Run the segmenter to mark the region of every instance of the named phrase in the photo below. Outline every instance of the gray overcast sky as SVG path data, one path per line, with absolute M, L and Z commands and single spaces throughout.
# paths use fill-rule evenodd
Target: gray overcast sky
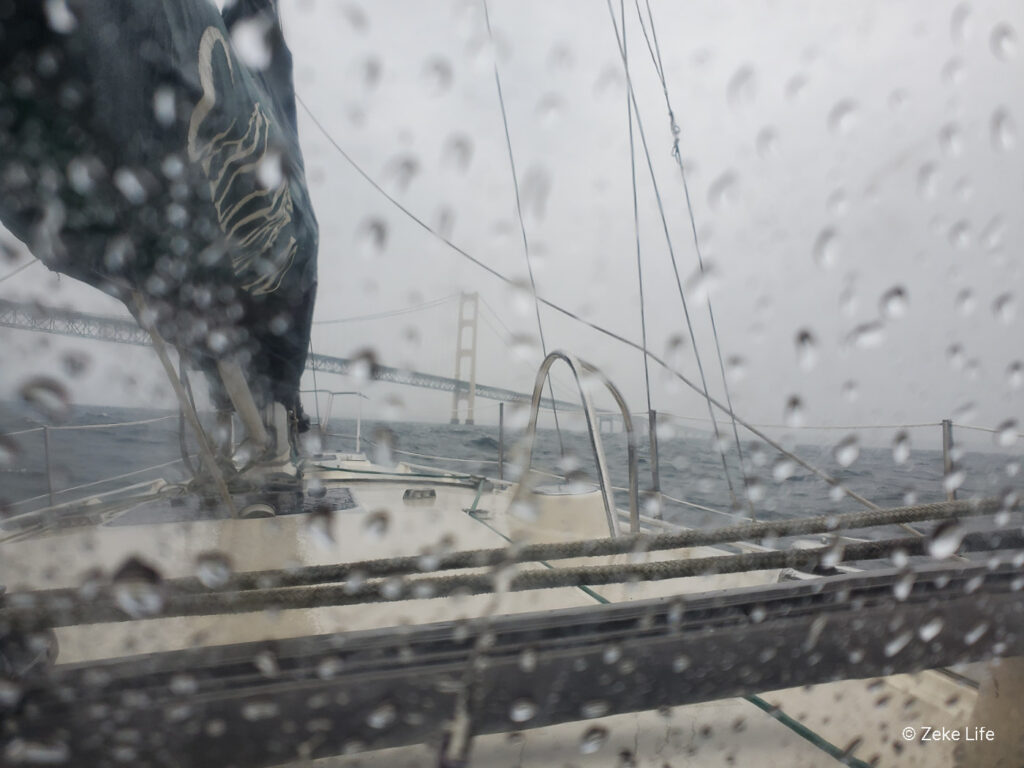
M 803 398 L 806 424 L 937 421 L 945 416 L 992 426 L 1021 413 L 1022 389 L 1012 389 L 1007 369 L 1024 355 L 1021 345 L 1024 148 L 1024 4 L 1010 0 L 972 3 L 915 2 L 671 2 L 651 0 L 705 259 L 713 267 L 712 295 L 724 355 L 745 361 L 732 392 L 736 410 L 753 421 L 779 423 L 791 395 Z M 285 4 L 285 32 L 295 56 L 297 91 L 340 144 L 409 208 L 491 266 L 523 282 L 527 276 L 482 7 L 477 0 L 341 2 L 304 0 Z M 490 12 L 539 293 L 631 339 L 640 336 L 624 76 L 604 0 L 490 0 Z M 318 321 L 384 311 L 467 291 L 478 291 L 515 333 L 534 339 L 510 349 L 485 322 L 480 327 L 479 381 L 526 390 L 540 357 L 529 293 L 510 290 L 421 231 L 356 175 L 300 109 L 300 131 L 321 232 Z M 376 321 L 317 326 L 315 350 L 340 356 L 373 347 L 382 363 L 452 375 L 456 304 Z M 690 282 L 696 262 L 663 96 L 631 2 L 625 3 L 631 73 L 682 279 Z M 650 347 L 697 378 L 686 326 L 639 138 L 638 180 Z M 95 365 L 75 386 L 79 402 L 173 404 L 149 352 L 89 345 Z M 544 309 L 547 346 L 572 351 L 606 369 L 637 411 L 645 407 L 641 356 Z M 7 398 L 29 374 L 55 369 L 72 342 L 4 331 L 0 397 Z M 0 285 L 0 295 L 110 312 L 118 306 L 97 292 L 35 267 Z M 440 394 L 375 385 L 370 409 L 403 418 L 447 418 L 450 402 Z M 702 415 L 701 401 L 652 367 L 654 407 L 682 415 Z M 722 388 L 701 289 L 691 285 L 690 310 L 713 392 Z M 882 297 L 896 287 L 907 296 L 903 316 L 881 318 Z M 799 366 L 795 338 L 805 328 L 816 340 L 813 366 Z M 387 227 L 384 248 L 373 248 L 366 227 L 379 220 Z M 494 419 L 496 408 L 478 401 L 479 421 Z M 851 343 L 855 329 L 873 323 L 881 328 Z M 319 385 L 346 388 L 351 382 L 323 378 Z M 555 384 L 560 396 L 571 396 L 563 374 Z

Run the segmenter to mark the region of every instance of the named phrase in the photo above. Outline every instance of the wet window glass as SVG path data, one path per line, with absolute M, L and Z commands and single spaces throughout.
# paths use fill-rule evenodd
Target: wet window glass
M 430 3 L 239 0 L 0 1 L 0 764 L 91 766 L 477 765 L 668 766 L 1015 766 L 1024 764 L 1024 591 L 1022 277 L 1024 8 L 1015 2 L 864 3 L 464 0 Z

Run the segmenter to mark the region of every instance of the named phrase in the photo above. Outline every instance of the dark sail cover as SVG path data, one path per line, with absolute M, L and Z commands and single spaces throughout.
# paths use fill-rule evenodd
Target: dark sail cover
M 297 133 L 291 55 L 284 42 L 274 0 L 236 0 L 221 14 L 209 0 L 89 0 L 58 2 L 0 1 L 0 220 L 49 268 L 85 281 L 121 299 L 136 312 L 140 295 L 162 334 L 208 372 L 220 357 L 241 361 L 259 401 L 279 400 L 299 416 L 298 384 L 305 363 L 316 285 L 317 225 L 309 198 Z M 215 377 L 209 377 L 218 404 L 226 404 Z

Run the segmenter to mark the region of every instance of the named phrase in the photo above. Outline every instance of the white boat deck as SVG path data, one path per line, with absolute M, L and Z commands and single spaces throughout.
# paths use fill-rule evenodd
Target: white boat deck
M 527 531 L 546 540 L 566 538 L 563 511 L 570 508 L 577 539 L 607 535 L 607 524 L 597 494 L 577 505 L 560 498 L 550 510 L 541 503 L 527 521 L 510 512 L 514 487 L 500 484 L 486 491 L 445 481 L 413 486 L 419 472 L 405 464 L 391 469 L 375 466 L 358 456 L 339 456 L 308 476 L 327 487 L 342 485 L 350 490 L 357 506 L 331 514 L 328 525 L 311 524 L 309 515 L 72 529 L 0 545 L 0 581 L 13 590 L 79 586 L 94 568 L 108 574 L 131 555 L 143 559 L 167 578 L 195 575 L 199 556 L 215 550 L 227 554 L 236 572 L 504 546 Z M 474 765 L 630 765 L 622 756 L 632 754 L 635 766 L 698 765 L 821 766 L 837 763 L 815 745 L 744 699 L 730 699 L 675 708 L 671 711 L 633 714 L 474 739 Z M 131 623 L 79 626 L 58 630 L 61 664 L 183 648 L 454 620 L 593 604 L 596 598 L 579 588 L 556 589 L 235 615 L 159 618 Z M 867 681 L 851 681 L 764 693 L 762 699 L 841 749 L 854 744 L 853 756 L 885 766 L 953 766 L 952 743 L 921 744 L 903 740 L 899 730 L 908 725 L 964 725 L 974 706 L 976 691 L 936 671 Z M 606 601 L 617 602 L 775 582 L 778 571 L 760 571 L 591 588 Z M 318 761 L 316 765 L 351 766 L 431 765 L 437 755 L 423 745 Z M 704 556 L 722 551 L 705 547 L 617 557 L 619 562 Z M 435 500 L 403 500 L 407 488 L 433 488 Z M 608 557 L 558 561 L 557 565 L 610 562 Z M 475 506 L 484 521 L 467 514 Z

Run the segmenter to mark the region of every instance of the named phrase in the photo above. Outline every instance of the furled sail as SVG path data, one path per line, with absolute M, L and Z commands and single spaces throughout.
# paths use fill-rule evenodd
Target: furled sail
M 281 401 L 302 423 L 298 389 L 307 351 L 316 285 L 317 224 L 309 198 L 297 132 L 291 55 L 284 42 L 275 0 L 236 0 L 221 14 L 209 0 L 103 0 L 52 2 L 17 0 L 0 15 L 0 219 L 46 266 L 102 289 L 139 311 L 130 298 L 141 295 L 161 334 L 211 375 L 218 359 L 239 361 L 259 402 Z M 212 394 L 219 405 L 228 405 L 216 375 L 209 376 Z

